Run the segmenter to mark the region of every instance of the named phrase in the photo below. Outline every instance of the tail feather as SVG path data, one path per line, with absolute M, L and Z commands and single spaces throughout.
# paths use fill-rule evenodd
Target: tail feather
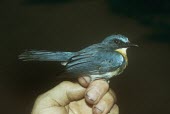
M 23 60 L 24 61 L 66 61 L 71 57 L 75 55 L 75 53 L 73 52 L 55 52 L 43 51 L 39 50 L 41 51 L 26 51 L 20 55 L 19 54 L 19 59 Z

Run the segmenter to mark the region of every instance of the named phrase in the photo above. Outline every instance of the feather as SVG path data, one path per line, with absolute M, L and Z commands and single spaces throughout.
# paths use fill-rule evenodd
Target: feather
M 26 51 L 20 55 L 19 54 L 19 59 L 20 59 L 24 61 L 67 61 L 73 56 L 74 56 L 75 53 L 73 52 L 51 52 L 42 50 L 40 51 L 36 51 L 32 50 L 34 51 Z

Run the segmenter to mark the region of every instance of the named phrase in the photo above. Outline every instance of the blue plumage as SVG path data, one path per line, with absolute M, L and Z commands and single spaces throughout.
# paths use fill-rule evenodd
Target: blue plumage
M 35 51 L 37 50 L 33 50 L 31 51 L 26 51 L 20 55 L 19 54 L 19 59 L 22 59 L 24 61 L 66 61 L 70 58 L 76 54 L 73 52 L 51 52 L 43 50 L 37 51 L 39 50 Z
M 19 55 L 19 59 L 21 59 L 25 61 L 58 61 L 62 63 L 65 67 L 67 72 L 71 73 L 75 75 L 86 75 L 90 76 L 92 80 L 94 80 L 100 78 L 109 79 L 113 76 L 115 76 L 119 74 L 124 70 L 127 65 L 127 59 L 126 52 L 125 52 L 128 47 L 137 46 L 129 42 L 128 38 L 122 35 L 111 35 L 105 39 L 101 42 L 102 43 L 94 44 L 81 50 L 77 52 L 58 52 L 38 51 L 27 51 Z

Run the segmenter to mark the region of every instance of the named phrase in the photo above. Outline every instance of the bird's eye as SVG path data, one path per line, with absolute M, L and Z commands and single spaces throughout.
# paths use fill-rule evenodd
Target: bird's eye
M 121 43 L 120 40 L 115 39 L 114 42 L 114 43 L 119 44 Z

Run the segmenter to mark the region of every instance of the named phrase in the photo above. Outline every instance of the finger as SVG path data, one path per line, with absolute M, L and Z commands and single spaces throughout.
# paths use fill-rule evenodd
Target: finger
M 117 101 L 117 98 L 115 93 L 110 87 L 109 92 L 113 97 L 114 99 L 114 103 L 118 102 Z
M 115 104 L 111 110 L 108 114 L 119 114 L 119 109 L 118 105 Z
M 81 86 L 82 84 L 82 86 L 87 88 L 89 85 L 91 81 L 90 77 L 86 76 L 83 76 L 78 78 L 78 82 L 79 82 Z
M 109 87 L 108 83 L 104 80 L 100 79 L 101 80 L 96 80 L 90 83 L 90 84 L 86 91 L 85 98 L 87 103 L 92 104 L 97 104 L 100 100 L 106 93 L 107 92 Z
M 114 104 L 116 99 L 115 97 L 111 92 L 111 90 L 105 94 L 102 98 L 93 108 L 93 114 L 107 114 L 109 111 L 110 113 L 110 111 Z

